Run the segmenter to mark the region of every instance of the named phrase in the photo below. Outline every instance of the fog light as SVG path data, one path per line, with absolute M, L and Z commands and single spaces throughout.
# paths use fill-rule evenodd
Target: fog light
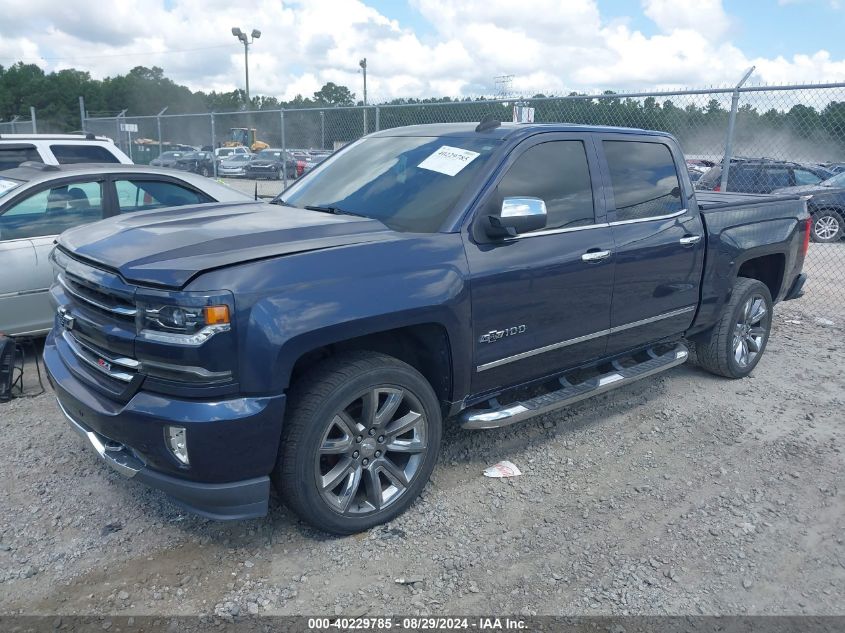
M 179 426 L 166 426 L 165 431 L 168 445 L 170 450 L 173 454 L 182 464 L 187 465 L 189 464 L 186 429 Z

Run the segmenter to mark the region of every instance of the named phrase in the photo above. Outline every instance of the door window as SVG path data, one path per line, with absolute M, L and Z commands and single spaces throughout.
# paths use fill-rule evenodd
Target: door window
M 548 215 L 547 225 L 544 230 L 589 225 L 594 223 L 593 195 L 586 153 L 583 141 L 551 141 L 532 146 L 518 157 L 498 185 L 499 200 L 505 197 L 529 197 L 540 198 L 545 202 Z
M 661 143 L 630 141 L 602 141 L 609 169 L 618 221 L 634 220 L 667 215 L 682 210 L 681 190 L 676 168 L 669 147 Z
M 53 235 L 57 235 L 72 227 L 98 220 L 103 218 L 102 182 L 81 182 L 62 185 L 36 193 L 18 202 L 4 212 L 0 217 L 0 234 L 4 239 L 17 239 Z
M 209 197 L 172 182 L 149 180 L 117 180 L 115 184 L 120 212 L 122 213 L 155 209 L 159 208 L 203 203 L 213 201 Z
M 822 179 L 815 174 L 807 170 L 801 169 L 794 169 L 795 185 L 813 185 L 819 183 Z
M 102 146 L 90 144 L 55 144 L 50 146 L 51 150 L 60 164 L 95 163 L 119 163 L 119 159 Z

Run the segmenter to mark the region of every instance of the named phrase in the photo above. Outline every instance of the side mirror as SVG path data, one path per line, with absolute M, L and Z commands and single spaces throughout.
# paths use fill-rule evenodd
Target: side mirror
M 488 216 L 488 225 L 486 229 L 488 236 L 496 238 L 509 237 L 514 237 L 520 234 L 544 228 L 547 222 L 547 212 L 545 202 L 539 198 L 527 197 L 506 197 L 503 201 L 499 216 Z

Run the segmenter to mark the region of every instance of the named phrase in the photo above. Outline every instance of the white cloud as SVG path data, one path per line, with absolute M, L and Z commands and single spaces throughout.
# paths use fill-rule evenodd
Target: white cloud
M 493 93 L 495 75 L 514 74 L 513 89 L 524 94 L 615 89 L 733 84 L 751 64 L 758 66 L 753 81 L 772 83 L 845 80 L 845 60 L 833 58 L 827 51 L 768 59 L 751 57 L 730 41 L 736 22 L 725 10 L 721 0 L 697 0 L 689 4 L 668 0 L 642 0 L 641 9 L 659 31 L 651 36 L 631 28 L 629 19 L 604 19 L 595 0 L 448 0 L 409 0 L 434 31 L 423 35 L 381 14 L 362 0 L 248 0 L 237 3 L 227 0 L 115 0 L 108 5 L 84 0 L 29 0 L 25 3 L 0 0 L 0 14 L 15 15 L 15 21 L 0 21 L 0 64 L 16 59 L 63 58 L 38 62 L 48 70 L 70 67 L 88 70 L 97 78 L 126 72 L 135 65 L 161 66 L 167 76 L 194 89 L 227 91 L 243 85 L 243 49 L 230 33 L 231 26 L 262 29 L 262 36 L 250 50 L 250 80 L 252 92 L 288 99 L 298 94 L 308 96 L 329 80 L 349 86 L 360 99 L 363 86 L 357 60 L 367 56 L 370 101 L 395 97 Z M 163 55 L 150 52 L 197 49 Z

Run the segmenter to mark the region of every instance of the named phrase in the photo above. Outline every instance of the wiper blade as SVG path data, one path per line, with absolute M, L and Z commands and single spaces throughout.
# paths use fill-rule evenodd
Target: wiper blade
M 368 218 L 368 216 L 354 212 L 345 210 L 335 206 L 327 206 L 307 205 L 302 208 L 309 210 L 332 214 L 339 215 L 347 215 L 359 217 Z

